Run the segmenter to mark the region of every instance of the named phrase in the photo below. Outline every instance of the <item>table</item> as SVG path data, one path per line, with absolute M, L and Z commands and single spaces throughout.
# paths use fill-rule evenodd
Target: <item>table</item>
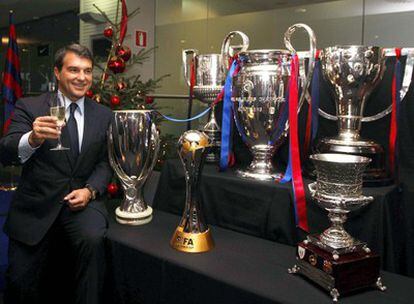
M 146 225 L 137 227 L 120 225 L 111 219 L 107 236 L 109 272 L 107 303 L 131 304 L 144 303 L 195 303 L 199 304 L 210 303 L 332 303 L 328 294 L 300 276 L 287 274 L 287 268 L 294 264 L 295 256 L 295 248 L 218 227 L 211 227 L 216 246 L 212 251 L 202 254 L 188 254 L 176 251 L 169 246 L 169 241 L 179 221 L 179 217 L 155 209 L 153 221 Z M 414 279 L 386 272 L 381 273 L 388 289 L 385 294 L 373 288 L 360 293 L 341 298 L 340 303 L 411 303 L 414 296 Z
M 293 197 L 290 183 L 284 185 L 273 182 L 263 182 L 241 179 L 231 170 L 220 174 L 215 165 L 205 165 L 200 187 L 200 193 L 207 221 L 211 224 L 239 232 L 293 246 L 306 235 L 296 228 L 294 216 Z M 355 237 L 367 242 L 370 247 L 381 255 L 383 269 L 394 272 L 401 273 L 404 269 L 405 245 L 406 235 L 404 229 L 404 217 L 400 203 L 400 193 L 395 185 L 391 186 L 364 189 L 365 194 L 374 196 L 374 201 L 369 205 L 350 214 L 345 228 Z M 164 165 L 153 205 L 160 210 L 181 215 L 184 206 L 185 196 L 185 183 L 183 170 L 179 160 L 169 160 Z M 325 210 L 321 209 L 311 198 L 307 192 L 308 219 L 311 233 L 319 233 L 328 227 L 329 223 Z M 311 181 L 305 180 L 306 185 Z

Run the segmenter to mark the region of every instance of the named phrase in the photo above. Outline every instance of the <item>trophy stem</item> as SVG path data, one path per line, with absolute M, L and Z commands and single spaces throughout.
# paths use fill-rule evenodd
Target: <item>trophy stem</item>
M 217 122 L 215 115 L 215 106 L 213 106 L 210 112 L 211 114 L 208 123 L 204 126 L 203 130 L 211 140 L 211 148 L 210 152 L 206 155 L 206 162 L 211 163 L 218 162 L 220 158 L 219 152 L 219 148 L 221 145 L 221 130 L 219 125 Z
M 272 180 L 281 178 L 282 174 L 276 172 L 274 166 L 272 162 L 273 151 L 270 149 L 257 149 L 253 151 L 253 157 L 252 161 L 247 169 L 243 171 L 239 169 L 237 172 L 241 177 L 258 179 L 259 180 Z
M 147 207 L 147 205 L 143 199 L 142 189 L 140 188 L 138 189 L 134 187 L 125 186 L 124 189 L 124 199 L 121 204 L 119 208 L 123 211 L 130 212 L 139 212 L 145 210 Z
M 349 100 L 351 101 L 343 100 L 337 100 L 336 104 L 337 108 L 338 127 L 339 133 L 339 140 L 347 142 L 358 141 L 360 138 L 360 132 L 362 124 L 363 112 L 364 108 L 365 98 L 362 98 L 362 100 Z M 352 104 L 352 107 L 346 108 L 345 109 L 344 105 Z
M 205 221 L 201 211 L 201 205 L 198 198 L 199 192 L 199 184 L 201 172 L 202 162 L 199 168 L 194 167 L 193 174 L 187 176 L 186 181 L 186 200 L 183 215 L 181 219 L 180 224 L 184 231 L 188 233 L 199 233 L 208 229 Z
M 354 240 L 349 233 L 347 233 L 343 226 L 347 219 L 347 212 L 335 210 L 329 210 L 328 216 L 332 224 L 329 228 L 324 231 L 320 236 L 320 241 L 324 244 L 330 247 L 335 249 L 348 248 L 354 246 Z
M 215 113 L 215 106 L 213 106 L 211 110 L 211 114 L 210 116 L 209 123 L 213 124 L 218 126 L 218 124 L 216 120 Z
M 115 210 L 116 215 L 116 219 L 119 223 L 123 224 L 136 225 L 142 225 L 148 223 L 152 220 L 152 208 L 145 202 L 143 198 L 142 187 L 137 188 L 128 186 L 123 184 L 124 190 L 124 198 L 120 206 Z

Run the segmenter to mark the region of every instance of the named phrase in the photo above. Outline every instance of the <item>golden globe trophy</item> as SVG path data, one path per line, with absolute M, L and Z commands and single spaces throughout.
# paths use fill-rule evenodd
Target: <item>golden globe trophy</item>
M 211 145 L 209 137 L 205 133 L 194 130 L 190 130 L 183 133 L 178 142 L 178 152 L 184 168 L 186 184 L 186 198 L 184 211 L 180 223 L 175 232 L 170 242 L 171 246 L 178 251 L 193 253 L 205 252 L 211 250 L 214 246 L 214 242 L 212 238 L 211 233 L 202 213 L 199 195 L 199 186 L 202 169 L 206 155 Z

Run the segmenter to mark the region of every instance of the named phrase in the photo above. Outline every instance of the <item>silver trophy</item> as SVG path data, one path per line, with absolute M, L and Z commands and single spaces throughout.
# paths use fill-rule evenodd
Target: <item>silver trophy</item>
M 378 47 L 359 46 L 355 45 L 351 46 L 336 46 L 327 48 L 323 50 L 321 60 L 323 75 L 326 80 L 335 94 L 336 114 L 335 118 L 338 123 L 339 135 L 333 138 L 325 138 L 321 140 L 316 149 L 320 153 L 340 153 L 351 154 L 369 157 L 373 160 L 364 173 L 364 181 L 372 181 L 385 180 L 387 176 L 384 166 L 384 150 L 379 144 L 373 141 L 362 139 L 360 135 L 361 124 L 364 119 L 363 115 L 365 103 L 369 95 L 379 82 L 384 74 L 385 68 L 385 59 L 384 50 Z M 376 119 L 380 116 L 373 116 L 370 120 L 365 118 L 365 121 L 371 121 Z M 322 111 L 321 114 L 327 114 Z M 328 114 L 324 116 L 329 118 Z
M 206 154 L 211 147 L 209 138 L 205 133 L 194 130 L 188 130 L 180 138 L 178 142 L 178 153 L 184 168 L 186 184 L 186 198 L 184 211 L 180 223 L 175 232 L 170 242 L 172 247 L 180 251 L 192 253 L 197 253 L 209 251 L 215 246 L 211 234 L 211 232 L 204 218 L 201 208 L 199 185 L 203 166 Z
M 244 142 L 250 150 L 253 156 L 253 160 L 247 169 L 236 171 L 240 176 L 260 180 L 266 180 L 279 179 L 282 175 L 276 172 L 271 160 L 276 150 L 282 143 L 288 132 L 288 124 L 285 118 L 288 113 L 288 106 L 286 102 L 286 95 L 288 91 L 288 85 L 290 78 L 290 70 L 292 59 L 292 55 L 296 52 L 290 42 L 291 35 L 299 28 L 306 29 L 310 39 L 310 57 L 307 77 L 302 92 L 306 91 L 312 77 L 316 47 L 316 39 L 313 30 L 305 24 L 295 24 L 288 28 L 285 34 L 285 44 L 288 50 L 256 50 L 240 52 L 239 57 L 241 64 L 239 73 L 233 78 L 232 91 L 232 100 L 234 107 L 234 116 L 237 128 Z M 304 94 L 301 95 L 299 105 L 303 104 Z M 223 54 L 228 54 L 230 50 L 224 49 Z
M 364 196 L 362 193 L 362 176 L 365 169 L 371 160 L 366 157 L 352 155 L 334 154 L 317 154 L 309 156 L 316 168 L 317 181 L 309 185 L 312 196 L 320 206 L 328 211 L 328 216 L 332 223 L 331 227 L 327 229 L 317 238 L 310 238 L 319 246 L 330 251 L 335 255 L 352 251 L 362 248 L 368 250 L 365 243 L 356 240 L 349 235 L 345 230 L 343 226 L 349 212 L 355 210 L 364 206 L 373 200 L 373 196 Z
M 152 218 L 152 208 L 144 201 L 142 188 L 147 178 L 150 174 L 156 162 L 160 144 L 159 133 L 155 124 L 155 120 L 156 112 L 149 110 L 121 110 L 119 111 L 114 111 L 114 118 L 109 130 L 108 150 L 110 163 L 121 182 L 124 192 L 124 198 L 120 206 L 116 210 L 116 219 L 119 223 L 131 225 L 141 225 L 150 222 Z
M 287 271 L 302 274 L 329 291 L 333 301 L 337 302 L 340 295 L 357 291 L 366 287 L 374 286 L 383 291 L 387 288 L 382 283 L 380 275 L 380 257 L 369 249 L 366 243 L 355 239 L 342 227 L 346 221 L 348 213 L 364 206 L 374 199 L 370 196 L 364 196 L 362 192 L 363 178 L 363 172 L 371 160 L 368 158 L 356 155 L 332 154 L 312 154 L 310 158 L 316 167 L 317 181 L 309 185 L 312 196 L 321 207 L 328 211 L 328 216 L 332 225 L 320 235 L 309 235 L 306 240 L 298 244 L 297 249 L 296 264 Z
M 223 67 L 222 54 L 198 54 L 198 51 L 194 49 L 187 49 L 182 51 L 182 57 L 184 72 L 184 77 L 189 87 L 191 84 L 191 62 L 194 64 L 195 80 L 193 91 L 195 98 L 208 105 L 211 106 L 221 91 L 223 86 L 226 75 Z M 209 120 L 202 130 L 211 138 L 212 149 L 206 158 L 206 162 L 217 162 L 219 159 L 219 149 L 221 141 L 221 132 L 220 127 L 215 117 L 215 110 L 213 106 L 211 110 Z M 233 53 L 247 49 L 249 44 L 248 36 L 240 32 L 231 32 L 241 36 L 243 41 L 243 45 L 232 47 L 232 51 Z

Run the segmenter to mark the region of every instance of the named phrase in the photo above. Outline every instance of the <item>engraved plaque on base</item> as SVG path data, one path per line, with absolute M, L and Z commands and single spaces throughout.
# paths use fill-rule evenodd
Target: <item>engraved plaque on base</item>
M 307 240 L 298 244 L 296 256 L 297 264 L 289 271 L 293 273 L 298 273 L 303 275 L 323 288 L 329 291 L 334 301 L 338 301 L 339 296 L 344 294 L 370 287 L 377 287 L 381 289 L 385 288 L 382 284 L 380 277 L 380 256 L 362 248 L 358 250 L 336 256 L 327 250 L 321 248 Z

